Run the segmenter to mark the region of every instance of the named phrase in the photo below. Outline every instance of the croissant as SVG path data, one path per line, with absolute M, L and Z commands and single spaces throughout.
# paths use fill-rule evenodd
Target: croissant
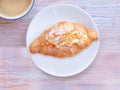
M 46 30 L 36 39 L 32 42 L 29 48 L 31 53 L 33 54 L 38 53 L 45 55 L 53 56 L 56 57 L 60 58 L 71 57 L 77 54 L 82 50 L 89 46 L 93 41 L 98 40 L 98 36 L 96 32 L 95 31 L 90 29 L 86 29 L 82 24 L 66 22 L 67 21 L 62 21 L 64 22 L 59 22 Z

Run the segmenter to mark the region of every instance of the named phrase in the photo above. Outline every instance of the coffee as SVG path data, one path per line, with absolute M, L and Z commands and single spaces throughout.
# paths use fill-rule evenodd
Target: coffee
M 18 17 L 22 15 L 27 12 L 27 10 L 31 7 L 33 0 L 0 0 L 0 16 L 9 17 Z

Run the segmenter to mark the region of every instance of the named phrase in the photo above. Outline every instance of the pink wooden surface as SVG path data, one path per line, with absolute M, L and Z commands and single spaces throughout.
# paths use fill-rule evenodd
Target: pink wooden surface
M 120 90 L 120 0 L 36 0 L 34 6 L 32 10 L 27 16 L 23 18 L 18 20 L 12 21 L 1 19 L 0 20 L 0 90 L 53 90 Z M 81 73 L 72 77 L 66 78 L 59 78 L 48 75 L 41 71 L 33 64 L 28 55 L 25 46 L 25 42 L 26 32 L 29 24 L 32 19 L 40 10 L 49 5 L 53 4 L 55 3 L 70 3 L 78 6 L 82 8 L 88 12 L 93 17 L 97 24 L 100 32 L 100 48 L 97 56 L 95 60 L 88 69 Z

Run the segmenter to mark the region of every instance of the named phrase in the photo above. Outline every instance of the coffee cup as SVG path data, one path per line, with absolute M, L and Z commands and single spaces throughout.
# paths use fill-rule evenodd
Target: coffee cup
M 32 8 L 35 0 L 0 0 L 0 18 L 2 18 L 12 20 L 18 19 L 28 14 L 28 13 Z

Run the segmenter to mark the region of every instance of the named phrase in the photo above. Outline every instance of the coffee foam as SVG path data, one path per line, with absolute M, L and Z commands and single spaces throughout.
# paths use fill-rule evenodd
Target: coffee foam
M 16 18 L 22 16 L 28 11 L 29 11 L 29 10 L 32 5 L 33 0 L 0 0 L 0 16 L 6 18 Z

